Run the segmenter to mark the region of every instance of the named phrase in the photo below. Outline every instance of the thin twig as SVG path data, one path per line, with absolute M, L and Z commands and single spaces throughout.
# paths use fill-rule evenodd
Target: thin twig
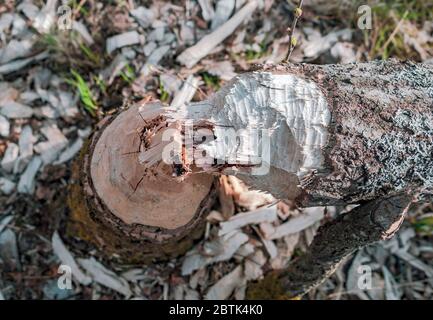
M 81 9 L 87 1 L 88 0 L 81 0 L 77 7 L 75 9 L 73 13 L 73 17 L 75 20 L 75 18 L 78 14 Z
M 289 30 L 289 47 L 288 52 L 284 61 L 287 63 L 289 62 L 291 55 L 296 45 L 296 38 L 294 38 L 294 32 L 298 21 L 302 14 L 302 12 L 303 0 L 300 0 L 300 2 L 297 8 L 295 8 L 294 15 L 294 19 L 292 23 L 292 25 Z
M 402 17 L 396 26 L 394 30 L 381 49 L 382 55 L 384 52 L 392 41 L 393 41 L 398 32 L 399 32 L 402 25 L 410 11 L 406 10 Z M 394 16 L 395 18 L 395 15 Z

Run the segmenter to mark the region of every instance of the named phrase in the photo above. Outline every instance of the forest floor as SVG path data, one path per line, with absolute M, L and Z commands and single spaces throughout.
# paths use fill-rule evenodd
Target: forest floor
M 272 196 L 248 190 L 235 178 L 223 178 L 231 194 L 219 198 L 226 205 L 215 207 L 209 216 L 205 235 L 186 256 L 149 265 L 127 265 L 119 263 L 117 257 L 107 257 L 79 239 L 68 237 L 63 231 L 68 215 L 65 199 L 69 182 L 71 163 L 96 123 L 106 114 L 115 112 L 126 102 L 160 100 L 169 104 L 186 90 L 193 101 L 209 96 L 234 76 L 257 64 L 282 62 L 289 47 L 287 28 L 291 25 L 296 1 L 259 0 L 253 14 L 239 20 L 237 14 L 250 0 L 149 1 L 127 0 L 105 1 L 83 0 L 66 1 L 63 6 L 56 0 L 6 0 L 0 9 L 0 299 L 200 299 L 205 298 L 244 299 L 246 282 L 258 279 L 270 270 L 284 268 L 290 260 L 303 252 L 323 220 L 347 210 L 343 207 L 321 207 L 304 210 L 291 208 L 282 203 L 275 205 Z M 371 28 L 363 29 L 356 1 L 336 1 L 304 0 L 303 14 L 294 33 L 297 44 L 290 61 L 321 64 L 354 62 L 393 58 L 433 63 L 433 1 L 367 1 L 371 9 Z M 433 206 L 429 204 L 412 209 L 395 239 L 360 250 L 346 261 L 331 278 L 304 298 L 312 299 L 433 299 Z M 236 30 L 220 43 L 215 43 L 209 54 L 193 65 L 186 66 L 177 59 L 182 52 L 226 23 L 230 19 L 238 24 Z M 85 276 L 78 279 L 73 275 L 73 289 L 63 290 L 58 287 L 59 266 L 69 253 Z M 222 228 L 235 214 L 257 218 L 231 232 L 224 232 Z

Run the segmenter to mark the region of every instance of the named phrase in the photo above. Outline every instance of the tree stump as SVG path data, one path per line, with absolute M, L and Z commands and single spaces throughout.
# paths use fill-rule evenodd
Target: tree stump
M 70 234 L 75 235 L 96 245 L 107 255 L 117 254 L 123 260 L 131 262 L 139 262 L 172 257 L 185 253 L 196 239 L 202 235 L 206 215 L 216 199 L 216 181 L 213 176 L 205 173 L 193 175 L 181 181 L 172 178 L 167 165 L 160 163 L 151 168 L 141 165 L 137 159 L 140 151 L 151 140 L 152 130 L 158 126 L 165 126 L 165 118 L 161 116 L 150 120 L 140 116 L 139 105 L 135 105 L 115 115 L 109 116 L 101 121 L 83 149 L 73 168 L 73 183 L 70 188 L 69 205 L 71 211 Z M 152 103 L 147 106 L 152 109 Z

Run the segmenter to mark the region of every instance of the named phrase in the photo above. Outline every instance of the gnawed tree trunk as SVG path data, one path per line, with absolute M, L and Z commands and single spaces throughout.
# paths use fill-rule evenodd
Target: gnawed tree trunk
M 341 260 L 356 249 L 392 235 L 399 227 L 406 209 L 415 195 L 428 193 L 433 183 L 433 66 L 390 61 L 344 65 L 293 65 L 259 66 L 256 71 L 239 75 L 208 100 L 177 109 L 155 104 L 141 107 L 141 115 L 146 119 L 158 119 L 162 112 L 167 119 L 170 129 L 176 128 L 177 147 L 161 138 L 166 130 L 164 125 L 154 130 L 151 142 L 142 149 L 135 160 L 148 169 L 159 165 L 167 148 L 175 152 L 179 162 L 166 164 L 163 170 L 177 179 L 189 179 L 204 171 L 215 174 L 234 174 L 251 187 L 269 192 L 278 198 L 295 201 L 300 207 L 349 204 L 361 204 L 354 211 L 322 227 L 307 254 L 292 263 L 287 272 L 272 274 L 267 278 L 275 287 L 264 284 L 255 288 L 265 288 L 262 296 L 254 289 L 249 297 L 292 297 L 306 292 L 329 276 Z M 192 127 L 181 125 L 192 122 Z
M 295 200 L 301 207 L 352 204 L 410 191 L 422 191 L 433 187 L 433 66 L 392 61 L 343 65 L 291 65 L 263 66 L 256 71 L 238 76 L 207 101 L 192 104 L 180 110 L 166 110 L 167 116 L 174 121 L 194 121 L 194 129 L 209 128 L 218 139 L 193 146 L 196 150 L 205 151 L 220 163 L 208 166 L 203 170 L 236 175 L 251 187 L 269 192 L 278 198 Z M 230 130 L 236 132 L 237 141 L 229 143 L 217 137 L 226 138 Z M 265 130 L 257 140 L 249 139 L 248 133 Z M 257 145 L 268 152 L 263 155 Z

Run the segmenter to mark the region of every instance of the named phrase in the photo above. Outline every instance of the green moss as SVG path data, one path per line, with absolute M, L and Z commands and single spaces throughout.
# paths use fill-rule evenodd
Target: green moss
M 280 273 L 275 271 L 268 273 L 262 280 L 250 284 L 247 289 L 246 298 L 249 300 L 297 300 L 297 298 L 291 297 L 286 293 L 283 287 L 279 278 Z

